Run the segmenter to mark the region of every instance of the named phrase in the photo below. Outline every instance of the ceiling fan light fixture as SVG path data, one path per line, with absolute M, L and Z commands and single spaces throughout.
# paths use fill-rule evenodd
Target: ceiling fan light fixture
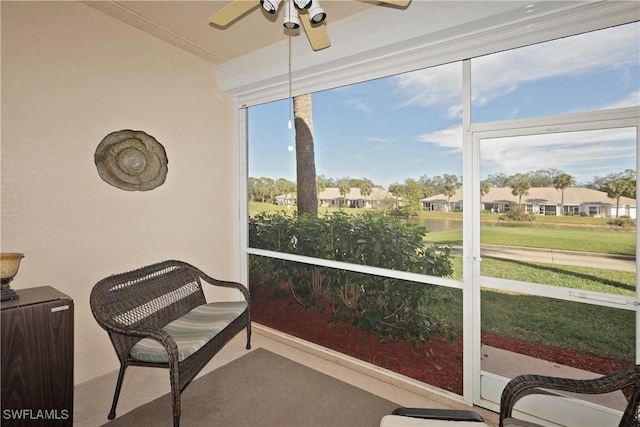
M 294 0 L 294 6 L 300 10 L 302 10 L 307 9 L 312 6 L 312 0 Z
M 294 0 L 289 0 L 285 9 L 284 21 L 283 24 L 285 28 L 292 29 L 296 29 L 300 27 L 300 21 L 298 11 L 294 6 Z
M 267 12 L 271 14 L 275 14 L 277 11 L 280 4 L 282 0 L 260 0 L 261 5 L 263 9 Z
M 308 12 L 310 20 L 314 24 L 320 24 L 326 20 L 326 14 L 324 10 L 320 5 L 317 0 L 312 3 L 310 8 Z

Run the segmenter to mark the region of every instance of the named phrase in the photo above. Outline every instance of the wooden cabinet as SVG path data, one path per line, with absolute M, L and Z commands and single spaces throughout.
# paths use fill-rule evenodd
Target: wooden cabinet
M 1 401 L 0 424 L 7 426 L 72 425 L 73 413 L 73 359 L 74 309 L 73 300 L 68 296 L 49 286 L 17 290 L 19 298 L 15 300 L 3 301 L 0 307 L 1 351 Z

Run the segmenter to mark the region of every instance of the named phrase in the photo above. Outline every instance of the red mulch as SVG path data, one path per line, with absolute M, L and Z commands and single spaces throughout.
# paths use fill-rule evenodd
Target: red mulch
M 316 307 L 305 307 L 295 301 L 288 295 L 278 297 L 264 293 L 259 286 L 254 286 L 252 293 L 252 319 L 258 323 L 342 353 L 452 392 L 462 395 L 462 334 L 452 343 L 437 335 L 414 347 L 409 341 L 380 342 L 378 338 L 348 324 L 331 322 L 329 309 L 321 313 Z M 551 347 L 524 342 L 515 339 L 486 334 L 482 334 L 483 344 L 606 375 L 629 364 L 571 350 Z

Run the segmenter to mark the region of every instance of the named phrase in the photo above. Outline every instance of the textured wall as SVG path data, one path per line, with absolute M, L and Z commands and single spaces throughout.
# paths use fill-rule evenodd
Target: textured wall
M 237 232 L 236 150 L 233 145 L 232 101 L 216 87 L 214 66 L 77 2 L 2 2 L 1 101 L 1 249 L 5 252 L 22 252 L 26 254 L 13 288 L 53 285 L 75 300 L 75 380 L 76 384 L 117 368 L 117 362 L 106 334 L 97 326 L 88 306 L 90 289 L 97 280 L 108 275 L 169 258 L 187 260 L 218 278 L 238 279 Z M 144 130 L 165 146 L 169 162 L 166 183 L 149 192 L 127 192 L 106 184 L 97 173 L 93 158 L 97 145 L 108 133 L 124 129 Z

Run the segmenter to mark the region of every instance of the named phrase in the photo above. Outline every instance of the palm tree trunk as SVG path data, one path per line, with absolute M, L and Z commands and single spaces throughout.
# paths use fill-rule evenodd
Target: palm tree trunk
M 318 212 L 318 206 L 316 184 L 316 172 L 314 151 L 313 128 L 311 95 L 307 94 L 294 97 L 294 117 L 296 137 L 296 159 L 297 181 L 297 202 L 299 214 L 306 213 L 310 215 L 317 216 Z

